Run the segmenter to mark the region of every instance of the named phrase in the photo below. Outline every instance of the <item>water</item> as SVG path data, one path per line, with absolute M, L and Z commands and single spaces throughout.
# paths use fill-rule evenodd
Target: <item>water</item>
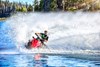
M 53 55 L 41 55 L 40 58 L 39 56 L 37 60 L 35 57 L 39 55 L 37 54 L 30 55 L 32 54 L 26 55 L 21 55 L 23 54 L 19 55 L 20 54 L 16 55 L 15 54 L 11 55 L 8 55 L 10 54 L 6 55 L 0 55 L 0 67 L 100 67 L 100 61 L 92 61 L 86 60 L 75 58 L 69 58 L 65 56 L 61 56 L 57 55 L 59 56 Z
M 23 13 L 19 13 L 4 21 L 0 22 L 0 67 L 100 67 L 100 26 L 100 22 L 99 17 L 100 19 L 100 13 L 89 13 L 77 12 L 73 13 L 67 12 L 65 13 L 27 13 L 29 14 Z M 43 32 L 44 30 L 48 30 L 49 34 L 49 41 L 47 44 L 49 48 L 39 49 L 35 49 L 29 50 L 24 47 L 25 43 L 30 39 L 31 41 L 32 37 L 32 36 L 37 37 L 33 34 L 36 32 Z M 40 54 L 35 54 L 38 53 Z
M 7 26 L 5 22 L 0 22 L 0 50 L 5 49 L 14 49 L 15 47 L 14 42 L 10 35 L 11 28 L 10 30 L 9 26 Z

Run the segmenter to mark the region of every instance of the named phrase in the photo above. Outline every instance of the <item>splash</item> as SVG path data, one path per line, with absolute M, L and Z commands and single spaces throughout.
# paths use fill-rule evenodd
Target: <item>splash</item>
M 10 31 L 11 35 L 13 38 L 14 41 L 15 39 L 16 45 L 21 45 L 26 44 L 29 39 L 32 39 L 32 35 L 33 36 L 37 37 L 33 34 L 36 32 L 43 32 L 44 30 L 48 30 L 49 34 L 48 33 L 49 37 L 49 40 L 48 45 L 50 48 L 59 49 L 76 50 L 78 49 L 83 50 L 100 50 L 100 22 L 99 17 L 100 19 L 100 13 L 91 13 L 77 12 L 73 13 L 69 12 L 62 13 L 58 12 L 59 13 L 27 13 L 29 14 L 23 13 L 18 13 L 18 14 L 13 16 L 6 21 L 6 24 L 8 24 L 12 30 Z

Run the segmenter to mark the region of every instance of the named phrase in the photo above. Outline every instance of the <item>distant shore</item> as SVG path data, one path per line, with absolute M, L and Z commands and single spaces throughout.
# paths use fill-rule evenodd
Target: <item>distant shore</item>
M 5 18 L 0 18 L 0 21 L 5 20 L 7 19 Z

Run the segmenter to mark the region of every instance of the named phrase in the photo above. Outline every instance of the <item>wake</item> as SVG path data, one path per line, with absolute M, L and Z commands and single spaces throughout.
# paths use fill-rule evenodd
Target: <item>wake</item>
M 5 24 L 7 24 L 7 26 L 9 26 L 11 30 L 8 31 L 11 33 L 7 35 L 9 36 L 10 34 L 10 36 L 14 42 L 14 43 L 17 48 L 17 49 L 21 51 L 20 48 L 24 49 L 23 47 L 28 41 L 32 39 L 32 36 L 37 37 L 33 34 L 36 32 L 43 32 L 44 30 L 48 30 L 49 34 L 48 33 L 49 37 L 49 43 L 48 41 L 47 46 L 51 48 L 52 52 L 54 50 L 61 50 L 65 51 L 70 50 L 70 51 L 77 50 L 100 50 L 100 22 L 99 17 L 100 19 L 100 13 L 90 13 L 78 12 L 74 13 L 68 12 L 64 12 L 66 13 L 27 13 L 29 14 L 23 13 L 18 13 L 18 14 L 13 16 L 7 20 Z M 30 51 L 31 53 L 31 50 Z

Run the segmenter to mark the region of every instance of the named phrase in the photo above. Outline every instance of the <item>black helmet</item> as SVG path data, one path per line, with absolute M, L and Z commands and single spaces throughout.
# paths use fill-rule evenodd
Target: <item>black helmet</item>
M 48 32 L 46 29 L 44 32 Z
M 46 30 L 43 32 L 46 34 L 49 32 Z

